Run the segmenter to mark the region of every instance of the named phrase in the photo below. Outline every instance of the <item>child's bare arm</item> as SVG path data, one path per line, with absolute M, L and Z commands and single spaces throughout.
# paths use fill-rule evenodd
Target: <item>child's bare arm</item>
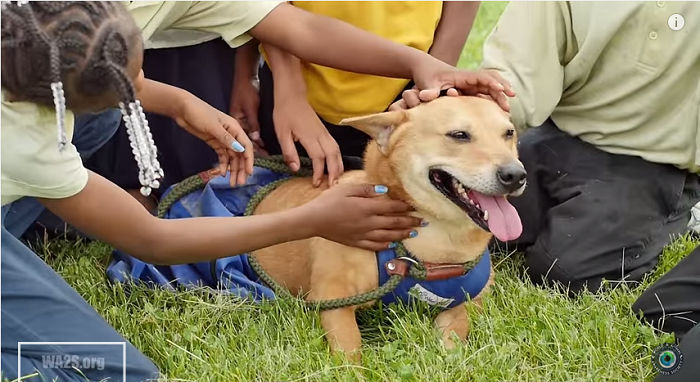
M 274 79 L 274 111 L 273 115 L 277 137 L 286 162 L 293 169 L 299 169 L 299 158 L 295 145 L 295 140 L 299 141 L 307 152 L 313 163 L 313 185 L 320 186 L 325 167 L 328 171 L 328 184 L 332 186 L 344 171 L 340 149 L 337 143 L 327 130 L 307 100 L 306 85 L 302 73 L 301 61 L 296 57 L 277 47 L 265 44 L 267 56 Z
M 206 218 L 165 220 L 154 217 L 138 202 L 126 192 L 97 174 L 90 172 L 88 183 L 80 193 L 66 199 L 41 199 L 42 204 L 61 218 L 85 232 L 147 262 L 158 264 L 177 264 L 209 260 L 241 253 L 282 242 L 313 236 L 312 226 L 302 223 L 304 210 L 291 210 L 287 212 L 247 218 Z
M 412 79 L 417 67 L 431 61 L 429 57 L 419 50 L 398 44 L 335 19 L 310 13 L 288 4 L 280 4 L 266 16 L 263 20 L 250 30 L 249 34 L 265 44 L 273 45 L 290 52 L 304 61 L 348 71 L 378 75 L 387 77 Z
M 371 186 L 350 185 L 350 187 L 334 187 L 309 203 L 296 208 L 280 212 L 248 217 L 211 217 L 167 220 L 154 217 L 138 202 L 122 189 L 91 171 L 88 182 L 82 191 L 71 197 L 60 199 L 40 199 L 41 203 L 62 219 L 86 233 L 110 244 L 147 262 L 158 264 L 180 264 L 205 261 L 248 252 L 280 243 L 319 236 L 345 244 L 375 250 L 387 248 L 390 242 L 408 238 L 412 227 L 420 226 L 420 220 L 409 216 L 399 215 L 409 211 L 410 207 L 399 201 L 376 199 L 380 194 L 370 190 Z
M 255 40 L 252 40 L 247 43 L 237 48 L 235 55 L 235 65 L 228 114 L 232 117 L 236 119 L 243 128 L 254 145 L 256 154 L 268 155 L 264 148 L 264 143 L 260 136 L 260 126 L 258 117 L 260 104 L 259 86 L 254 79 L 257 79 L 260 54 L 258 50 L 259 42 Z
M 480 1 L 447 1 L 443 3 L 442 14 L 435 35 L 434 40 L 429 52 L 434 57 L 452 66 L 456 66 L 463 50 L 479 9 Z
M 456 88 L 469 95 L 488 94 L 507 111 L 506 95 L 513 97 L 514 92 L 488 75 L 459 70 L 417 49 L 398 44 L 335 19 L 306 12 L 289 4 L 284 3 L 279 5 L 254 27 L 248 33 L 264 44 L 273 45 L 298 57 L 304 61 L 348 71 L 394 78 L 413 79 L 419 89 L 423 90 L 420 94 L 420 98 L 425 101 L 436 98 L 442 89 Z

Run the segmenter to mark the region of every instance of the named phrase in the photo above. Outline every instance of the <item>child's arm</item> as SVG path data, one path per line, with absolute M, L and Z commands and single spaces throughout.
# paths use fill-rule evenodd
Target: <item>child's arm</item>
M 146 39 L 150 39 L 157 32 L 172 29 L 197 30 L 218 34 L 234 48 L 249 41 L 251 36 L 264 44 L 275 46 L 292 54 L 307 62 L 353 72 L 397 78 L 413 79 L 421 93 L 421 99 L 426 100 L 436 98 L 442 89 L 455 88 L 468 95 L 489 94 L 507 111 L 506 96 L 514 96 L 513 92 L 490 75 L 459 70 L 419 50 L 396 43 L 360 29 L 338 20 L 310 13 L 286 3 L 278 3 L 274 1 L 233 1 L 225 2 L 132 2 L 127 6 Z
M 237 120 L 244 128 L 248 134 L 249 138 L 256 144 L 256 151 L 262 151 L 262 142 L 259 137 L 259 132 L 260 128 L 258 118 L 258 112 L 260 100 L 259 95 L 259 91 L 253 84 L 253 78 L 256 78 L 258 74 L 258 65 L 260 57 L 258 49 L 259 42 L 253 40 L 236 49 L 235 66 L 231 94 L 231 98 L 229 111 L 229 115 Z
M 420 98 L 425 101 L 436 98 L 442 89 L 455 88 L 468 95 L 488 94 L 507 111 L 508 107 L 506 96 L 515 96 L 512 90 L 487 73 L 476 73 L 459 70 L 419 50 L 396 43 L 332 18 L 313 14 L 285 3 L 277 6 L 252 29 L 248 33 L 264 44 L 273 45 L 298 57 L 303 61 L 353 72 L 397 78 L 413 79 L 421 93 Z
M 414 77 L 415 71 L 419 66 L 439 64 L 419 50 L 392 42 L 343 22 L 329 17 L 312 14 L 284 2 L 276 7 L 254 27 L 248 33 L 263 43 L 273 45 L 291 53 L 304 61 L 348 71 L 378 75 L 388 77 L 409 79 Z
M 288 165 L 294 170 L 299 170 L 300 162 L 294 140 L 298 140 L 307 152 L 313 163 L 313 184 L 318 187 L 324 174 L 324 168 L 328 169 L 328 184 L 332 185 L 342 174 L 344 170 L 340 149 L 337 143 L 327 130 L 307 100 L 306 85 L 302 73 L 301 63 L 298 58 L 282 50 L 270 45 L 265 45 L 268 61 L 274 77 L 274 106 L 273 115 L 276 132 L 282 152 Z
M 345 244 L 375 250 L 385 249 L 390 242 L 409 238 L 410 228 L 420 226 L 420 220 L 409 216 L 375 216 L 406 213 L 410 207 L 399 201 L 374 198 L 379 195 L 372 186 L 346 185 L 334 187 L 312 201 L 300 207 L 280 212 L 248 217 L 214 217 L 164 220 L 150 215 L 134 198 L 114 184 L 94 173 L 89 173 L 88 183 L 80 192 L 71 197 L 60 199 L 39 199 L 48 209 L 80 230 L 144 261 L 156 264 L 180 264 L 204 261 L 240 254 L 281 243 L 319 236 Z M 383 228 L 390 231 L 379 231 Z
M 440 21 L 436 30 L 434 40 L 429 52 L 434 57 L 452 66 L 456 66 L 463 50 L 479 9 L 480 1 L 443 1 L 443 8 Z

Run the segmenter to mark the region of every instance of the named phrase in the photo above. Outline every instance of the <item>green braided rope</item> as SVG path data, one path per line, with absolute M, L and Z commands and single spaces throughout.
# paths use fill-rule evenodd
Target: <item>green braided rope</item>
M 197 190 L 204 188 L 206 182 L 198 175 L 194 175 L 186 179 L 175 185 L 170 193 L 160 200 L 157 210 L 157 216 L 160 218 L 164 218 L 167 212 L 172 205 L 184 196 L 188 195 Z
M 300 177 L 311 176 L 312 161 L 308 158 L 301 158 L 301 169 L 294 174 L 284 161 L 283 156 L 272 156 L 264 158 L 255 158 L 255 166 L 263 168 L 282 174 L 290 174 L 290 176 L 270 183 L 258 190 L 249 201 L 244 214 L 248 216 L 252 215 L 259 204 L 266 196 L 280 185 L 295 176 Z M 393 275 L 382 285 L 373 291 L 345 298 L 317 301 L 306 301 L 305 305 L 311 309 L 328 310 L 364 304 L 379 299 L 394 290 L 402 280 L 402 275 Z M 198 175 L 194 175 L 175 185 L 169 194 L 160 201 L 158 208 L 158 217 L 163 218 L 169 209 L 176 201 L 189 194 L 204 187 L 207 183 Z M 293 297 L 288 290 L 275 281 L 262 267 L 253 255 L 249 255 L 249 263 L 260 279 L 273 289 L 276 294 Z M 423 267 L 410 267 L 409 275 L 416 278 L 425 277 L 426 272 Z M 406 256 L 407 252 L 400 242 L 396 249 L 398 256 Z M 212 269 L 215 269 L 215 261 L 212 261 Z

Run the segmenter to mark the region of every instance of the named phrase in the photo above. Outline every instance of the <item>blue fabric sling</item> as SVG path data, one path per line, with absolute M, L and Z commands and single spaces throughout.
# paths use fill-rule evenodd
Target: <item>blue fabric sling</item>
M 244 299 L 259 301 L 263 299 L 274 299 L 275 295 L 272 290 L 261 282 L 249 264 L 247 254 L 222 258 L 215 262 L 207 261 L 189 264 L 166 266 L 162 266 L 146 263 L 123 252 L 115 250 L 107 270 L 107 275 L 110 281 L 119 283 L 127 281 L 152 287 L 158 286 L 173 290 L 179 287 L 189 288 L 196 287 L 211 287 Z M 191 193 L 183 197 L 171 206 L 164 219 L 174 219 L 196 217 L 224 217 L 243 216 L 248 202 L 259 189 L 272 182 L 290 176 L 286 174 L 280 174 L 263 168 L 255 167 L 253 174 L 248 179 L 245 185 L 230 187 L 229 176 L 212 178 L 203 189 Z M 173 185 L 163 196 L 167 196 L 173 189 Z
M 178 288 L 209 287 L 240 298 L 258 302 L 275 299 L 275 293 L 261 281 L 249 264 L 248 253 L 219 259 L 214 262 L 208 261 L 182 265 L 162 266 L 146 263 L 121 251 L 115 250 L 107 270 L 109 280 L 116 283 L 132 282 L 137 284 L 174 290 Z M 215 177 L 208 181 L 203 189 L 194 191 L 175 202 L 164 217 L 166 219 L 176 219 L 194 217 L 223 217 L 244 216 L 245 210 L 251 198 L 263 187 L 270 183 L 291 176 L 255 166 L 253 175 L 248 178 L 245 185 L 234 187 L 229 186 L 229 177 Z M 438 281 L 419 281 L 406 276 L 395 290 L 380 300 L 386 305 L 399 301 L 409 304 L 416 298 L 438 307 L 450 308 L 476 296 L 484 287 L 489 278 L 491 266 L 488 250 L 477 265 L 467 275 Z M 393 248 L 378 252 L 379 285 L 385 283 L 389 277 L 384 266 L 389 260 L 396 258 L 396 252 Z M 162 197 L 166 197 L 176 186 L 172 186 Z

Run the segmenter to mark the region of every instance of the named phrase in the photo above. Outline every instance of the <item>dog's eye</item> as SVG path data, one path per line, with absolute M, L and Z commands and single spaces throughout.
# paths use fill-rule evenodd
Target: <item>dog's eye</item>
M 464 142 L 469 142 L 471 139 L 471 135 L 468 133 L 464 131 L 452 131 L 447 134 L 447 136 L 453 139 Z
M 504 135 L 506 139 L 510 139 L 510 138 L 514 137 L 515 133 L 515 130 L 513 129 L 507 129 Z

